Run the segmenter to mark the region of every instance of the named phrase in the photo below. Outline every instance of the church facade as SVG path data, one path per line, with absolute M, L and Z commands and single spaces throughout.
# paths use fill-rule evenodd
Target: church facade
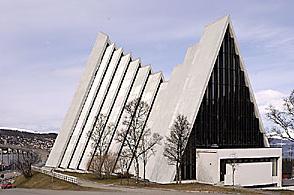
M 169 135 L 170 129 L 177 115 L 181 114 L 187 117 L 192 126 L 184 154 L 181 170 L 183 180 L 194 180 L 209 183 L 223 183 L 227 185 L 240 185 L 244 186 L 261 185 L 281 185 L 281 148 L 270 148 L 263 127 L 254 96 L 240 52 L 230 18 L 226 16 L 206 26 L 200 41 L 188 48 L 183 63 L 175 67 L 168 81 L 165 81 L 161 72 L 153 72 L 151 66 L 143 66 L 139 59 L 135 59 L 129 54 L 125 54 L 123 50 L 110 41 L 107 35 L 100 33 L 96 40 L 80 82 L 53 148 L 46 163 L 46 166 L 71 171 L 89 171 L 89 166 L 95 152 L 93 141 L 89 136 L 93 131 L 99 114 L 106 116 L 106 126 L 110 124 L 114 126 L 108 139 L 107 153 L 113 154 L 118 162 L 124 145 L 117 143 L 114 138 L 118 129 L 124 128 L 123 120 L 125 115 L 124 106 L 129 102 L 138 98 L 149 105 L 148 113 L 145 119 L 145 128 L 150 128 L 152 133 L 157 133 L 164 137 Z M 146 179 L 161 183 L 174 182 L 176 172 L 175 167 L 169 164 L 167 160 L 163 155 L 164 144 L 156 146 L 156 154 L 151 156 L 146 166 Z

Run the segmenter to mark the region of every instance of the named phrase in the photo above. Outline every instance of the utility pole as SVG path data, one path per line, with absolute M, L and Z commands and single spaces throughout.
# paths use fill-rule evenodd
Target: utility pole
M 10 150 L 11 149 L 7 148 L 7 165 L 9 169 L 10 163 Z
M 235 185 L 235 173 L 237 165 L 236 153 L 234 153 L 230 155 L 233 159 L 232 158 L 232 163 L 230 163 L 230 164 L 232 168 L 232 182 L 234 187 Z
M 232 178 L 233 186 L 235 186 L 235 175 L 236 165 L 234 160 L 232 164 L 231 163 L 232 169 L 232 173 L 233 171 Z
M 4 150 L 0 149 L 1 153 L 1 171 L 3 171 L 3 151 Z

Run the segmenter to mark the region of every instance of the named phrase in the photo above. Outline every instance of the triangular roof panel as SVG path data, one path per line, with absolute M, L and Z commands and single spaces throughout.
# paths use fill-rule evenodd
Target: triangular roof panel
M 202 36 L 198 44 L 191 47 L 188 50 L 185 57 L 184 63 L 175 67 L 167 86 L 167 87 L 159 97 L 157 102 L 161 108 L 159 112 L 151 112 L 149 120 L 150 127 L 152 131 L 160 133 L 163 136 L 168 136 L 172 125 L 177 115 L 181 114 L 185 115 L 192 124 L 194 123 L 207 86 L 220 48 L 227 28 L 229 28 L 232 32 L 232 26 L 229 16 L 226 16 L 207 26 L 206 27 Z M 164 146 L 158 146 L 156 155 L 151 157 L 147 165 L 146 171 L 147 169 L 146 177 L 153 181 L 164 182 L 170 182 L 174 180 L 176 170 L 175 170 L 174 166 L 168 165 L 167 159 L 163 156 Z M 253 100 L 253 93 L 250 87 L 251 97 Z M 250 84 L 247 78 L 246 78 L 248 85 Z M 242 62 L 243 70 L 245 65 Z

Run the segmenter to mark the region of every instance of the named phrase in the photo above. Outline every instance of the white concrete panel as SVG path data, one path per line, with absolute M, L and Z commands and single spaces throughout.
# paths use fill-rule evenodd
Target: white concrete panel
M 191 56 L 186 56 L 186 62 L 190 62 L 188 63 L 177 66 L 173 72 L 166 89 L 158 102 L 161 108 L 159 112 L 154 114 L 151 118 L 153 120 L 150 127 L 153 132 L 159 132 L 164 137 L 169 135 L 169 131 L 172 124 L 177 115 L 180 114 L 187 116 L 188 120 L 192 123 L 194 122 L 207 84 L 220 46 L 228 23 L 228 17 L 224 17 L 216 22 L 207 26 L 206 27 L 204 33 L 196 47 L 187 53 Z M 164 144 L 156 148 L 157 150 L 156 154 L 150 158 L 147 168 L 146 176 L 149 180 L 163 183 L 167 183 L 173 181 L 175 174 L 175 170 L 174 166 L 169 165 L 166 158 L 163 155 Z
M 162 73 L 160 72 L 152 74 L 148 77 L 147 85 L 146 83 L 146 85 L 142 96 L 141 101 L 147 102 L 151 109 L 151 106 L 155 97 L 155 95 L 163 78 Z
M 197 173 L 196 176 L 196 180 L 201 182 L 213 184 L 217 184 L 219 181 L 220 176 L 219 165 L 219 161 L 218 157 L 217 152 L 208 152 L 204 153 L 200 152 L 196 154 L 196 169 Z
M 145 87 L 140 101 L 146 102 L 150 107 L 149 111 L 149 113 L 152 108 L 154 100 L 158 90 L 159 90 L 159 86 L 162 80 L 163 80 L 163 76 L 162 76 L 161 72 L 153 74 L 152 74 L 149 76 Z M 130 167 L 130 173 L 135 173 L 134 171 L 134 167 L 132 166 L 131 165 L 132 162 L 131 161 L 129 165 Z M 141 162 L 140 164 L 141 168 L 142 171 L 143 170 L 143 166 Z M 148 116 L 146 116 L 145 120 L 147 120 L 147 118 L 149 115 L 148 113 Z M 141 171 L 142 175 L 144 173 Z M 144 127 L 147 128 L 148 128 L 148 126 Z
M 142 93 L 148 77 L 151 71 L 150 66 L 144 66 L 146 67 L 141 67 L 138 72 L 130 93 L 126 102 L 126 105 L 129 101 L 130 102 L 135 99 L 140 97 Z M 109 150 L 112 154 L 117 156 L 117 155 L 119 152 L 121 145 L 114 140 L 111 143 Z M 123 112 L 122 116 L 121 116 L 116 129 L 119 129 L 126 128 L 123 124 L 123 120 L 126 114 Z
M 134 60 L 136 61 L 131 62 L 128 69 L 125 77 L 122 84 L 112 110 L 110 114 L 109 118 L 106 125 L 107 126 L 111 124 L 115 126 L 119 125 L 118 124 L 119 119 L 121 115 L 129 93 L 131 89 L 131 87 L 135 79 L 139 67 L 140 61 L 138 60 Z M 113 140 L 114 141 L 112 138 L 114 137 L 115 131 L 118 128 L 114 128 L 113 130 L 114 131 L 109 133 L 112 134 L 110 141 L 109 139 L 109 146 Z
M 101 109 L 100 114 L 102 114 L 107 117 L 109 116 L 111 110 L 113 105 L 119 89 L 122 81 L 124 77 L 126 70 L 130 60 L 130 54 L 127 55 L 122 57 L 117 69 L 117 70 L 112 81 L 106 97 Z M 86 149 L 79 166 L 79 169 L 83 170 L 87 170 L 88 168 L 88 164 L 91 159 L 93 154 L 95 152 L 93 147 L 94 141 L 90 139 L 86 147 Z
M 133 83 L 140 64 L 139 60 L 137 60 L 132 62 L 131 62 L 126 75 L 123 82 L 121 87 L 116 101 L 113 109 L 111 112 L 108 125 L 109 124 L 111 123 L 113 124 L 117 124 L 119 117 L 119 116 L 122 111 L 128 96 L 130 90 Z
M 72 159 L 70 163 L 69 168 L 73 169 L 77 169 L 78 165 L 83 154 L 87 143 L 89 139 L 88 134 L 88 132 L 91 132 L 93 128 L 96 118 L 97 117 L 103 103 L 105 97 L 107 93 L 114 74 L 116 70 L 117 65 L 122 53 L 122 49 L 119 49 L 115 51 L 109 64 L 109 66 L 106 72 L 100 87 L 96 98 L 93 106 L 91 110 L 88 118 L 85 124 L 85 126 L 81 135 L 75 151 L 74 152 Z
M 161 100 L 164 93 L 164 90 L 166 90 L 168 83 L 169 82 L 162 82 L 160 85 L 159 90 L 154 103 L 151 110 L 150 114 L 147 120 L 147 125 L 148 127 L 153 126 L 154 117 L 156 116 L 156 113 L 160 112 L 160 107 L 161 109 L 159 102 Z M 151 132 L 155 132 L 160 133 L 160 131 L 151 130 L 153 131 Z
M 188 48 L 186 52 L 185 58 L 184 59 L 184 63 L 182 64 L 190 64 L 192 63 L 194 59 L 194 55 L 197 49 L 198 45 L 199 44 L 194 44 L 194 45 Z
M 224 185 L 247 186 L 264 185 L 269 185 L 273 183 L 272 174 L 272 162 L 257 162 L 255 163 L 242 163 L 230 164 L 226 164 L 226 173 L 224 183 Z M 233 173 L 233 167 L 235 167 L 235 171 Z
M 97 36 L 95 44 L 92 50 L 86 65 L 85 70 L 82 76 L 78 87 L 73 98 L 70 106 L 65 117 L 60 131 L 56 139 L 45 166 L 52 167 L 57 167 L 60 163 L 60 162 L 65 150 L 74 126 L 85 101 L 94 78 L 95 73 L 99 65 L 108 42 L 108 36 L 101 33 Z
M 91 108 L 92 108 L 96 95 L 101 83 L 102 78 L 114 50 L 114 44 L 111 44 L 106 50 L 96 75 L 95 76 L 94 81 L 92 85 L 88 96 L 84 105 L 81 113 L 77 123 L 73 132 L 71 138 L 67 147 L 61 163 L 59 167 L 66 168 L 67 168 L 72 155 L 80 135 L 81 135 L 83 128 L 84 125 L 89 114 Z

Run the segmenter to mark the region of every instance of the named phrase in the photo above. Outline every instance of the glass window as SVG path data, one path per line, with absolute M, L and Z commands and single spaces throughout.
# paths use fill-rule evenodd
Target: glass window
M 255 115 L 254 110 L 254 106 L 249 97 L 249 89 L 245 83 L 245 76 L 243 70 L 241 72 L 239 56 L 235 53 L 234 41 L 231 37 L 228 29 L 217 58 L 212 74 L 199 110 L 184 154 L 186 161 L 183 165 L 182 170 L 186 172 L 181 174 L 183 174 L 184 179 L 195 179 L 196 162 L 196 148 L 216 148 L 214 147 L 223 148 L 245 148 L 264 147 L 263 138 L 262 134 L 259 129 L 259 120 Z

